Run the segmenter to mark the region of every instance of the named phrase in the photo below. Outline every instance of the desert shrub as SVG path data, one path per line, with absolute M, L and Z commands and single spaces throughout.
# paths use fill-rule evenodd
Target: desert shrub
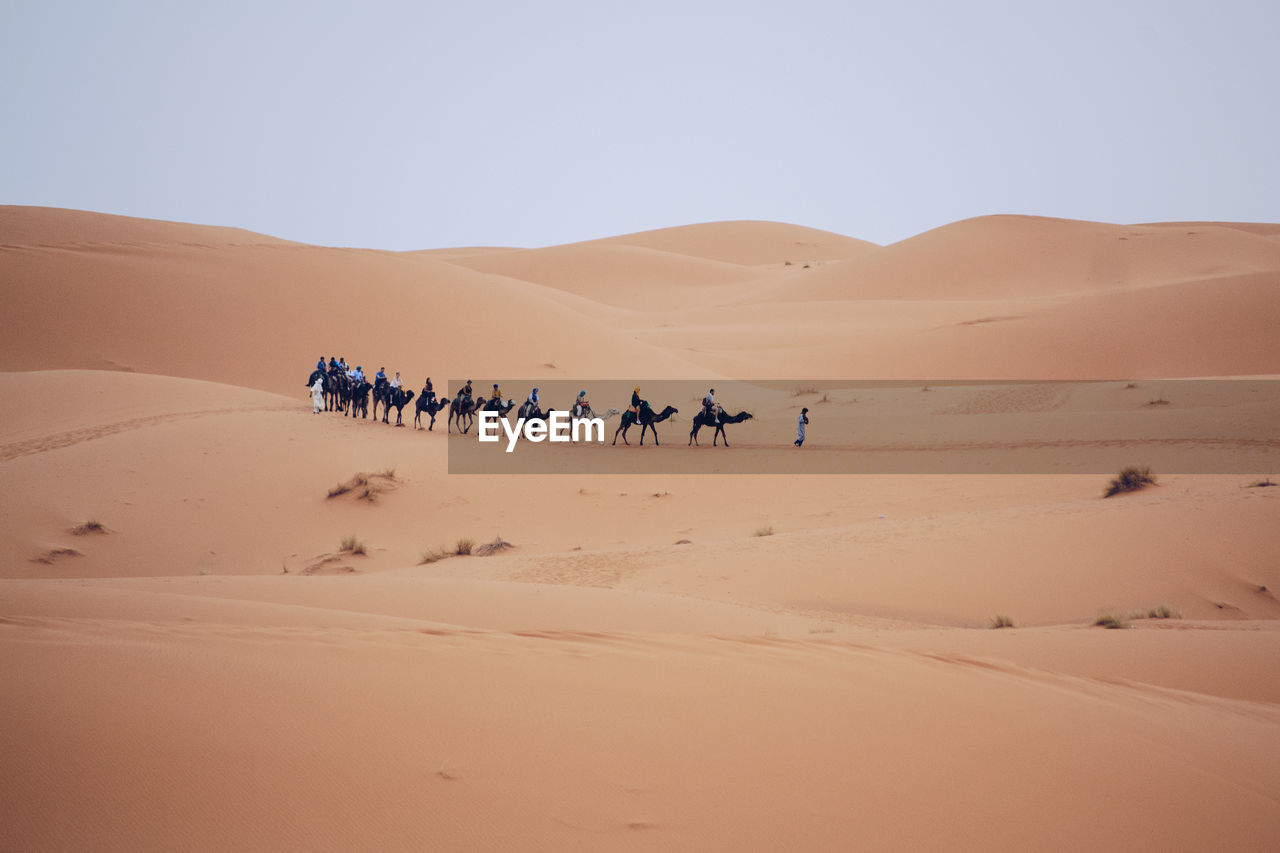
M 473 539 L 467 538 L 461 538 L 456 541 L 454 553 L 457 555 L 470 555 L 475 544 Z
M 332 498 L 357 490 L 357 499 L 374 502 L 387 484 L 394 486 L 398 482 L 394 468 L 387 468 L 373 474 L 362 472 L 356 474 L 347 481 L 337 484 L 328 490 L 327 497 Z M 373 482 L 380 479 L 381 483 Z
M 479 545 L 473 549 L 472 553 L 477 556 L 489 556 L 514 547 L 516 547 L 505 540 L 499 535 L 493 541 Z
M 1178 619 L 1182 618 L 1181 612 L 1167 603 L 1162 603 L 1154 607 L 1149 608 L 1145 611 L 1140 611 L 1135 614 L 1133 618 L 1161 619 Z
M 1095 626 L 1111 629 L 1124 629 L 1130 627 L 1128 622 L 1124 617 L 1107 612 L 1104 612 L 1099 614 L 1094 623 Z
M 755 530 L 752 535 L 755 537 L 762 537 L 771 536 L 775 533 L 774 528 L 770 525 L 763 525 Z
M 423 551 L 420 556 L 419 565 L 430 564 L 452 556 L 452 553 L 442 546 L 438 548 L 431 548 Z
M 92 519 L 75 526 L 71 531 L 73 535 L 104 534 L 107 532 L 105 526 L 98 521 Z
M 1012 618 L 1005 614 L 996 614 L 988 623 L 989 629 L 1011 628 L 1016 627 Z
M 83 556 L 82 552 L 72 548 L 55 548 L 47 551 L 42 554 L 32 558 L 32 562 L 44 564 L 51 564 L 57 559 L 64 557 L 74 557 Z
M 357 474 L 345 482 L 334 485 L 328 490 L 327 497 L 332 498 L 345 494 L 357 488 L 366 487 L 370 484 L 366 474 Z
M 1110 481 L 1103 497 L 1107 498 L 1120 493 L 1136 491 L 1150 485 L 1156 484 L 1157 479 L 1148 466 L 1128 466 L 1121 470 L 1117 476 Z
M 357 555 L 362 555 L 366 554 L 366 545 L 353 534 L 350 534 L 342 539 L 340 546 L 340 551 L 347 552 Z

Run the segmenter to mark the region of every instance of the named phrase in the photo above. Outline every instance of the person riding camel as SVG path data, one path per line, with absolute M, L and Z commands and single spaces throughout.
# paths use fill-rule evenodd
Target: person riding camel
M 494 383 L 492 387 L 492 393 L 491 391 L 490 401 L 500 406 L 501 402 L 501 394 L 498 383 Z
M 526 402 L 529 405 L 529 414 L 541 413 L 539 395 L 539 388 L 535 386 L 527 397 Z
M 357 365 L 350 375 L 357 384 L 365 382 L 365 376 L 361 365 Z
M 639 409 L 643 402 L 639 395 L 640 387 L 636 386 L 633 390 L 630 407 L 629 410 L 638 421 Z
M 396 371 L 394 378 L 390 380 L 390 385 L 393 390 L 397 390 L 401 388 L 403 384 L 400 374 L 400 372 Z
M 582 417 L 589 408 L 589 403 L 587 399 L 587 391 L 584 389 L 579 392 L 575 402 L 575 416 Z
M 374 385 L 375 389 L 382 385 L 387 383 L 387 377 L 385 373 L 385 367 L 380 367 L 375 376 L 375 380 Z
M 433 385 L 430 377 L 427 376 L 420 396 L 424 402 L 434 402 L 435 398 L 435 393 L 433 389 Z
M 718 421 L 719 415 L 719 407 L 714 398 L 714 388 L 711 388 L 702 401 L 704 408 L 704 414 L 708 423 L 714 423 Z
M 326 371 L 326 366 L 323 357 L 319 357 L 321 358 L 318 360 L 316 369 L 322 372 Z
M 349 366 L 345 359 L 345 355 L 339 358 L 337 364 L 338 368 L 344 372 L 349 371 Z
M 473 398 L 472 380 L 468 379 L 465 384 L 465 385 L 459 392 L 459 396 L 465 405 L 470 405 Z

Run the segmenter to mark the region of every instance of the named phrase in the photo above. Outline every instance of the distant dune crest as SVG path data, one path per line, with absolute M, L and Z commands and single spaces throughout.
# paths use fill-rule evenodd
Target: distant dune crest
M 762 221 L 716 222 L 668 228 L 553 247 L 438 250 L 406 253 L 308 246 L 245 231 L 44 208 L 0 207 L 0 265 L 7 283 L 5 333 L 0 339 L 0 369 L 80 368 L 129 370 L 206 379 L 292 394 L 297 372 L 323 354 L 379 361 L 419 382 L 419 375 L 623 375 L 636 370 L 675 378 L 707 375 L 1085 379 L 1121 375 L 1208 376 L 1280 373 L 1280 350 L 1273 342 L 1280 276 L 1280 225 L 1260 223 L 1171 223 L 1120 225 L 1012 215 L 988 216 L 956 222 L 886 246 L 802 226 Z

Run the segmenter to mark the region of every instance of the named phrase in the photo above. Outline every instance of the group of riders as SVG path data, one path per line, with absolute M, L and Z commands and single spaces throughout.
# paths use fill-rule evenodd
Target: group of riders
M 385 367 L 380 367 L 370 381 L 361 365 L 350 366 L 345 358 L 331 356 L 327 361 L 321 356 L 308 382 L 313 397 L 315 413 L 332 408 L 345 412 L 350 401 L 354 418 L 356 410 L 367 411 L 367 393 L 373 392 L 375 419 L 379 400 L 384 404 L 384 421 L 390 406 L 397 407 L 397 423 L 400 423 L 400 411 L 414 396 L 413 391 L 403 389 L 403 381 L 398 371 L 388 378 Z M 483 409 L 497 410 L 504 414 L 514 405 L 510 400 L 504 405 L 500 386 L 495 382 L 486 397 L 478 397 L 471 380 L 467 380 L 452 400 L 438 400 L 431 377 L 427 377 L 418 397 L 417 414 L 429 413 L 433 425 L 435 415 L 447 407 L 451 409 L 450 420 L 457 414 L 461 427 L 463 415 L 470 418 Z M 641 395 L 641 387 L 635 386 L 623 421 L 642 422 L 653 416 L 651 406 Z M 701 422 L 706 425 L 722 426 L 723 410 L 715 397 L 715 389 L 711 387 L 702 399 Z M 548 413 L 543 410 L 539 387 L 534 386 L 519 409 L 519 418 L 544 418 Z M 573 418 L 587 418 L 595 416 L 584 388 L 579 391 L 572 408 Z M 642 409 L 650 414 L 642 418 Z

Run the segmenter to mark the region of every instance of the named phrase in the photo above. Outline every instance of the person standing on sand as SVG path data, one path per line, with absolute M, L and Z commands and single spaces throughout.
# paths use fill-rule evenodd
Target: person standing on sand
M 313 402 L 313 413 L 320 413 L 324 405 L 323 388 L 323 379 L 318 377 L 311 387 Z
M 810 422 L 807 415 L 808 407 L 802 409 L 798 419 L 797 426 L 798 436 L 794 444 L 797 447 L 802 447 L 805 437 L 806 425 Z

